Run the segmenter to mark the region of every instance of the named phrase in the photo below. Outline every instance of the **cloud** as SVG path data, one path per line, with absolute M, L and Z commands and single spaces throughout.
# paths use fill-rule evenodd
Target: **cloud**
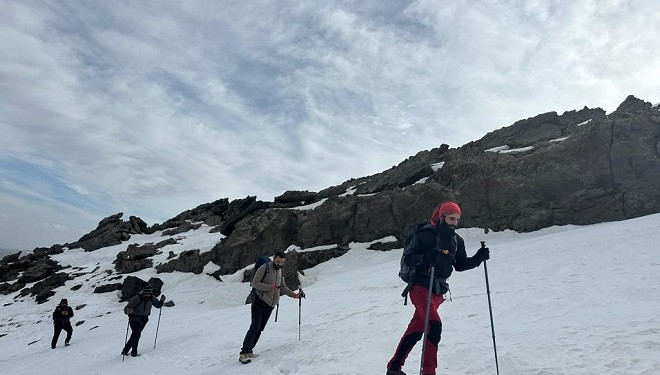
M 94 219 L 89 229 L 102 217 L 120 211 L 140 216 L 149 222 L 162 221 L 197 205 L 223 197 L 238 198 L 253 194 L 266 201 L 288 189 L 318 190 L 345 180 L 382 171 L 413 154 L 446 143 L 456 147 L 517 120 L 552 110 L 563 111 L 589 106 L 613 110 L 629 93 L 656 103 L 659 78 L 652 63 L 658 60 L 659 13 L 651 1 L 519 2 L 446 2 L 425 0 L 341 3 L 270 1 L 256 3 L 168 2 L 139 2 L 119 5 L 109 2 L 2 3 L 0 11 L 3 15 L 0 64 L 0 191 L 19 200 L 80 208 Z

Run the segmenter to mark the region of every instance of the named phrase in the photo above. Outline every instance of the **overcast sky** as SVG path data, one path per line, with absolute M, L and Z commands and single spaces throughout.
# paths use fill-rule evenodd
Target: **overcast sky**
M 630 94 L 654 103 L 659 102 L 660 10 L 655 1 L 375 1 L 8 1 L 0 1 L 0 248 L 24 249 L 74 241 L 94 228 L 102 218 L 118 212 L 143 218 L 149 225 L 169 219 L 182 211 L 224 197 L 234 199 L 252 195 L 268 201 L 287 190 L 320 190 L 352 178 L 378 173 L 421 151 L 447 143 L 453 148 L 482 137 L 487 132 L 540 113 L 599 107 L 611 112 Z

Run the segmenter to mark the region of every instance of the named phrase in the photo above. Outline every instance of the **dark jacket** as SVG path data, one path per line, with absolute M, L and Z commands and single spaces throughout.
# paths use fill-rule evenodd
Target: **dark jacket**
M 134 311 L 128 317 L 149 317 L 152 305 L 157 308 L 161 308 L 162 304 L 159 299 L 152 295 L 150 298 L 146 298 L 140 293 L 130 299 L 124 310 L 126 314 L 128 307 Z
M 433 288 L 434 294 L 445 294 L 449 288 L 446 281 L 450 276 L 453 270 L 463 271 L 478 267 L 482 260 L 475 257 L 468 257 L 465 249 L 464 240 L 447 225 L 443 223 L 433 227 L 429 224 L 421 229 L 417 235 L 415 247 L 416 251 L 405 260 L 407 264 L 415 267 L 415 274 L 412 281 L 413 285 L 429 286 L 431 265 L 435 265 Z
M 70 320 L 74 315 L 72 308 L 68 306 L 60 306 L 58 305 L 55 309 L 52 315 L 54 324 L 57 325 L 66 325 L 70 324 Z M 66 311 L 66 315 L 64 314 Z

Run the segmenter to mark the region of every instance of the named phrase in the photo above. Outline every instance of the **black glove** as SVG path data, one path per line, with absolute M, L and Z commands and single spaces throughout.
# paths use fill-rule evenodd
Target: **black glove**
M 479 249 L 478 250 L 475 256 L 478 259 L 482 262 L 489 259 L 489 248 L 487 247 L 483 247 Z

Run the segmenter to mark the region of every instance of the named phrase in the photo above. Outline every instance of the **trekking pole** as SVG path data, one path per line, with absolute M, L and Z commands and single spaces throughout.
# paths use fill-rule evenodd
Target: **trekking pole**
M 157 328 L 154 343 L 154 350 L 156 347 L 156 342 L 158 334 L 160 320 L 162 312 L 162 305 L 159 312 L 159 314 Z
M 494 327 L 492 310 L 489 285 L 489 281 L 488 277 L 486 260 L 483 261 L 485 277 L 487 292 L 489 309 L 491 329 L 494 349 L 494 353 L 496 365 L 496 369 L 497 375 L 499 375 L 498 356 L 497 358 L 496 344 Z M 481 241 L 481 247 L 485 249 L 485 241 Z
M 304 298 L 304 293 L 302 289 L 300 289 L 299 295 L 300 293 L 299 304 L 299 341 L 301 341 L 301 308 L 302 298 Z
M 275 320 L 273 321 L 277 322 L 278 313 L 279 309 L 279 302 L 276 306 L 276 311 Z
M 129 328 L 130 322 L 130 318 L 127 322 L 126 336 L 125 338 L 124 349 L 126 346 L 128 335 Z M 125 357 L 124 352 L 122 349 L 122 362 L 124 362 Z
M 420 375 L 422 375 L 424 359 L 426 348 L 426 342 L 428 334 L 427 332 L 428 328 L 429 318 L 429 313 L 431 302 L 433 285 L 434 275 L 434 266 L 431 267 L 429 286 L 427 302 L 426 307 L 425 321 L 424 326 L 423 341 L 421 358 L 420 367 Z

